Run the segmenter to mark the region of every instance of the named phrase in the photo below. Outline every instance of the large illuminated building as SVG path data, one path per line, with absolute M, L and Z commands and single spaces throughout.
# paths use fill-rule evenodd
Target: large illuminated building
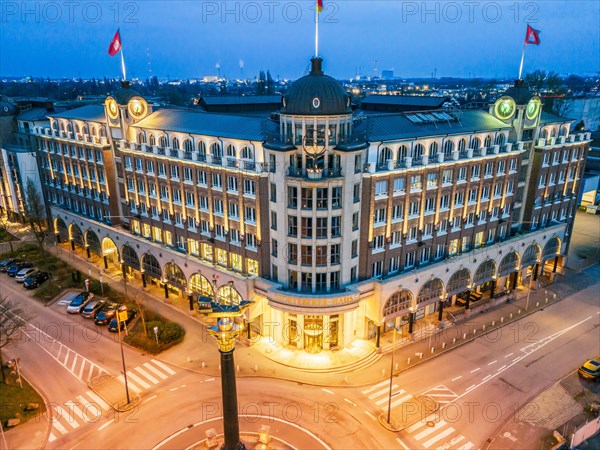
M 311 353 L 351 348 L 355 340 L 369 341 L 375 348 L 393 319 L 409 333 L 426 317 L 436 320 L 460 298 L 493 297 L 530 279 L 550 278 L 563 263 L 571 231 L 579 185 L 590 140 L 590 133 L 570 132 L 571 121 L 542 112 L 541 100 L 518 82 L 486 110 L 443 108 L 396 113 L 353 110 L 350 96 L 339 82 L 323 73 L 321 58 L 313 58 L 311 72 L 291 85 L 277 113 L 244 115 L 170 109 L 155 109 L 127 83 L 103 103 L 49 115 L 47 126 L 31 126 L 41 148 L 43 180 L 58 241 L 85 249 L 87 257 L 101 257 L 107 267 L 164 289 L 164 295 L 185 297 L 216 296 L 225 301 L 251 300 L 255 302 L 244 319 L 249 328 L 282 346 Z

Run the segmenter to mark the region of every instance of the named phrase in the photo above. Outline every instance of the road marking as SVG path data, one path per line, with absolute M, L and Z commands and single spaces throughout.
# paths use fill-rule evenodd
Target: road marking
M 78 428 L 80 426 L 78 422 L 74 420 L 74 418 L 66 411 L 61 407 L 57 405 L 56 407 L 55 405 L 55 410 L 57 413 L 59 417 L 64 418 L 67 423 L 74 429 Z
M 505 354 L 505 358 L 507 358 L 513 355 L 514 355 L 514 353 L 510 353 L 506 355 Z
M 425 437 L 437 431 L 437 429 L 441 427 L 447 423 L 443 420 L 441 420 L 441 421 L 437 423 L 432 427 L 428 427 L 413 437 L 419 441 Z
M 420 428 L 426 424 L 426 418 L 423 422 L 423 420 L 416 423 L 406 429 L 406 431 L 412 434 L 412 433 Z
M 139 388 L 133 383 L 132 383 L 128 380 L 127 386 L 131 389 L 136 393 L 138 394 L 142 392 L 143 391 Z M 124 385 L 125 385 L 125 381 L 123 376 L 122 374 L 115 378 L 119 381 Z
M 480 370 L 480 368 L 477 368 L 473 370 L 469 373 L 474 373 Z
M 369 411 L 365 411 L 365 415 L 366 414 L 374 420 L 377 420 L 375 416 L 370 413 Z
M 128 378 L 133 380 L 136 384 L 140 385 L 143 389 L 148 389 L 152 386 L 148 383 L 147 383 L 138 376 L 131 371 L 128 371 L 127 374 Z
M 134 370 L 138 371 L 140 374 L 149 380 L 154 384 L 158 384 L 160 382 L 159 381 L 143 369 L 140 367 L 136 367 Z
M 446 429 L 440 433 L 422 444 L 425 448 L 429 448 L 432 445 L 438 441 L 455 432 L 454 428 L 451 427 Z
M 493 361 L 487 364 L 489 366 L 494 364 L 498 361 L 496 360 Z
M 508 366 L 505 365 L 503 366 L 502 367 L 498 369 L 498 373 L 499 372 L 506 368 Z
M 358 406 L 357 404 L 350 400 L 346 398 L 344 398 L 345 401 L 351 404 L 356 407 L 357 406 Z
M 467 444 L 462 447 L 461 446 L 459 450 L 467 450 L 471 449 L 474 445 L 473 443 L 469 442 Z
M 142 402 L 145 403 L 151 400 L 152 400 L 158 396 L 156 394 L 154 395 L 150 397 L 149 397 Z
M 216 379 L 214 378 L 209 378 L 203 381 L 207 382 L 213 381 Z
M 392 408 L 402 403 L 403 403 L 413 397 L 409 394 L 396 400 L 393 403 L 392 401 L 391 408 Z M 382 410 L 386 410 L 388 408 L 382 407 Z
M 73 413 L 79 417 L 85 422 L 87 421 L 86 418 L 81 410 L 75 403 L 71 401 L 68 401 L 64 403 L 70 408 L 68 408 L 70 412 L 72 411 Z
M 390 381 L 383 381 L 365 390 L 361 391 L 363 394 L 367 394 L 378 388 L 383 386 L 390 383 L 388 382 Z
M 49 439 L 48 437 L 49 442 L 52 442 L 56 440 L 57 439 L 52 432 L 51 434 L 50 432 Z
M 171 375 L 174 375 L 176 372 L 171 369 L 166 365 L 159 361 L 154 359 L 151 360 L 151 361 L 166 372 Z
M 475 388 L 476 387 L 475 383 L 474 385 L 472 385 L 465 390 L 465 392 L 467 392 Z
M 150 371 L 159 377 L 164 380 L 166 380 L 168 377 L 158 370 L 155 367 L 148 363 L 144 363 L 143 365 Z
M 488 376 L 484 377 L 482 381 L 484 381 L 491 377 L 493 375 L 489 374 L 491 375 L 486 375 Z
M 76 353 L 70 370 L 73 373 L 75 369 L 75 367 L 77 363 L 77 358 L 78 360 L 77 356 L 78 356 Z
M 84 419 L 86 422 L 92 420 L 88 416 L 88 411 L 93 407 L 95 411 L 93 411 L 93 415 L 92 419 L 96 418 L 102 414 L 102 410 L 97 404 L 93 402 L 88 402 L 90 401 L 81 395 L 76 397 L 81 404 L 83 409 Z
M 404 447 L 405 450 L 410 450 L 410 448 L 406 445 L 398 438 L 396 438 L 396 441 L 403 447 Z
M 373 403 L 378 406 L 388 401 L 388 396 L 385 396 L 385 397 Z M 401 391 L 398 391 L 398 395 L 406 393 L 407 392 L 403 390 L 399 390 Z
M 174 387 L 176 388 L 171 388 L 170 390 L 171 392 L 175 391 L 179 389 L 178 387 Z
M 93 365 L 90 365 L 90 370 L 89 368 L 87 380 L 90 380 L 91 379 L 94 367 Z
M 98 428 L 98 431 L 100 431 L 108 426 L 115 421 L 113 420 L 115 419 L 113 419 L 109 420 L 109 421 Z
M 372 399 L 379 396 L 380 395 L 386 393 L 388 393 L 390 389 L 389 390 L 389 387 L 382 389 L 368 396 L 369 399 Z M 394 384 L 393 383 L 392 390 L 398 388 L 398 385 Z
M 322 391 L 326 392 L 330 394 L 335 395 L 335 393 L 328 389 L 324 388 L 322 388 Z
M 67 434 L 68 431 L 58 420 L 55 416 L 53 426 L 62 434 Z
M 458 379 L 462 378 L 462 374 L 461 376 L 456 377 L 450 381 L 454 381 L 453 382 L 458 380 Z
M 86 395 L 96 402 L 102 409 L 107 410 L 110 408 L 109 406 L 102 398 L 92 391 L 87 391 Z
M 513 363 L 521 359 L 521 357 L 516 357 L 518 358 L 513 359 Z
M 466 438 L 462 435 L 459 435 L 451 440 L 450 442 L 445 444 L 443 447 L 440 447 L 436 450 L 448 450 L 446 449 L 451 448 L 454 446 L 458 443 L 465 439 Z

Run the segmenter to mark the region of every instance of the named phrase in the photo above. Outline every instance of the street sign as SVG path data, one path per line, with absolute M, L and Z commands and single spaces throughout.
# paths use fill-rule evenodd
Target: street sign
M 124 322 L 127 320 L 128 316 L 127 311 L 125 310 L 123 311 L 118 311 L 117 313 L 118 317 L 118 321 L 120 322 Z

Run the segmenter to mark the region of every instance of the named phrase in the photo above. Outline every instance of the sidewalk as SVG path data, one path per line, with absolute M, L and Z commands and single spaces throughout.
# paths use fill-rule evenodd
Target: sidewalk
M 413 341 L 399 337 L 394 354 L 394 371 L 396 375 L 414 366 L 508 324 L 560 300 L 571 294 L 595 283 L 600 279 L 600 267 L 595 265 L 579 273 L 569 271 L 563 276 L 557 277 L 557 282 L 547 288 L 541 287 L 531 292 L 528 311 L 525 311 L 527 289 L 517 290 L 517 300 L 507 303 L 507 297 L 496 299 L 491 304 L 473 307 L 466 316 L 457 319 L 454 325 L 438 328 L 414 329 L 423 338 Z M 391 345 L 385 345 L 379 355 L 370 347 L 361 343 L 342 352 L 330 352 L 339 361 L 350 359 L 347 354 L 357 353 L 365 355 L 351 363 L 331 369 L 300 369 L 279 361 L 295 353 L 269 342 L 267 338 L 249 341 L 244 333 L 239 339 L 235 354 L 238 377 L 254 376 L 279 378 L 313 385 L 332 386 L 359 386 L 372 384 L 390 377 Z M 219 355 L 216 344 L 206 331 L 206 325 L 215 321 L 190 315 L 188 300 L 173 297 L 166 302 L 162 289 L 141 287 L 138 281 L 126 285 L 128 295 L 139 300 L 147 306 L 156 310 L 170 320 L 178 322 L 186 329 L 186 337 L 182 343 L 162 353 L 159 358 L 176 366 L 210 376 L 219 376 Z M 59 250 L 58 255 L 86 275 L 91 267 L 92 274 L 98 274 L 98 267 L 90 264 L 75 253 Z M 124 292 L 125 287 L 120 277 L 104 273 L 103 277 L 112 288 Z M 302 363 L 307 367 L 319 367 L 313 363 L 324 358 L 321 354 L 314 355 L 302 354 Z M 299 364 L 299 355 L 293 363 Z

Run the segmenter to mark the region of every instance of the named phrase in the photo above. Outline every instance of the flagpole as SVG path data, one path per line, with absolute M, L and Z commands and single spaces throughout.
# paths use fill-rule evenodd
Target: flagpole
M 522 77 L 522 73 L 524 61 L 524 56 L 525 52 L 526 44 L 524 44 L 523 47 L 521 59 L 520 64 L 518 79 L 521 79 Z
M 315 58 L 319 57 L 318 56 L 318 32 L 319 18 L 318 20 L 319 14 L 318 8 L 319 9 L 318 3 L 315 7 Z
M 121 48 L 120 52 L 121 54 L 121 64 L 123 79 L 123 81 L 127 81 L 126 74 L 126 69 L 124 59 L 123 49 Z

